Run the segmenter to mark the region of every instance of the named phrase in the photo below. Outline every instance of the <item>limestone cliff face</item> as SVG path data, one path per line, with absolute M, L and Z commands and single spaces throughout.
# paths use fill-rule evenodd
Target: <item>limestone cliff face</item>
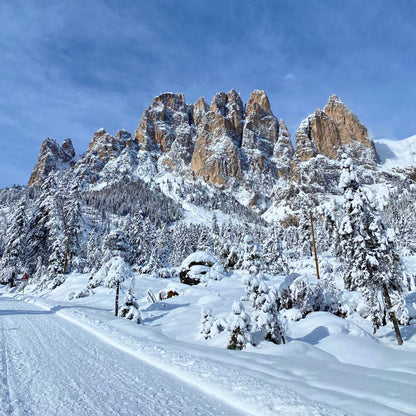
M 349 148 L 349 153 L 354 157 L 359 160 L 365 161 L 370 163 L 374 163 L 379 161 L 373 141 L 368 136 L 367 128 L 362 124 L 358 118 L 336 95 L 332 95 L 324 108 L 324 111 L 335 124 L 341 144 L 344 148 Z
M 237 178 L 241 178 L 241 161 L 239 153 L 239 147 L 241 147 L 241 143 L 243 127 L 244 109 L 240 96 L 233 90 L 227 93 L 219 93 L 215 95 L 208 110 L 196 125 L 196 138 L 195 147 L 192 155 L 191 166 L 194 175 L 202 177 L 205 181 L 210 182 L 218 186 L 225 186 L 228 178 L 232 177 Z
M 75 156 L 75 152 L 70 138 L 66 138 L 60 146 L 54 139 L 46 138 L 43 142 L 40 149 L 37 162 L 31 174 L 28 184 L 28 186 L 41 185 L 44 180 L 51 172 L 54 172 L 59 169 L 67 168 L 69 164 Z
M 274 175 L 275 173 L 275 167 L 271 158 L 273 155 L 273 151 L 279 135 L 279 121 L 272 113 L 269 101 L 264 91 L 255 90 L 250 96 L 245 108 L 246 115 L 243 133 L 242 144 L 242 148 L 246 154 L 248 167 L 257 170 L 266 171 Z
M 287 159 L 294 151 L 285 125 L 280 136 L 280 122 L 272 113 L 269 101 L 264 91 L 256 90 L 252 93 L 245 107 L 240 96 L 235 90 L 227 92 L 216 93 L 209 107 L 202 97 L 193 105 L 187 105 L 183 95 L 169 93 L 158 96 L 144 113 L 135 135 L 141 149 L 151 153 L 159 170 L 166 169 L 192 175 L 220 187 L 225 187 L 229 182 L 244 181 L 244 177 L 254 172 L 265 173 L 277 178 L 284 171 L 277 169 L 276 163 L 282 165 L 281 158 Z
M 306 161 L 317 155 L 323 155 L 333 160 L 339 159 L 344 152 L 360 162 L 373 165 L 379 160 L 373 142 L 369 139 L 366 127 L 362 125 L 358 118 L 337 96 L 333 95 L 329 99 L 323 110 L 318 109 L 310 116 L 303 120 L 297 132 L 295 141 L 297 158 L 301 161 Z
M 165 93 L 158 96 L 144 113 L 138 128 L 135 133 L 135 138 L 140 144 L 141 149 L 163 154 L 159 164 L 170 169 L 183 168 L 190 163 L 194 145 L 194 128 L 192 124 L 192 109 L 186 105 L 184 95 L 182 94 Z M 201 103 L 202 108 L 205 106 Z

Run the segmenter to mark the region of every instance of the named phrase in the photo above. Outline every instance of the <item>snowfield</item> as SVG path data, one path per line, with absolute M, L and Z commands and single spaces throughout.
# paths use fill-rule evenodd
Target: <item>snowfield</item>
M 91 290 L 88 297 L 74 298 L 74 294 L 86 288 L 89 275 L 73 274 L 55 290 L 34 295 L 27 289 L 25 295 L 0 287 L 1 360 L 0 415 L 106 415 L 110 414 L 131 415 L 229 415 L 238 414 L 261 415 L 416 415 L 416 397 L 413 390 L 416 385 L 416 332 L 414 324 L 403 328 L 404 346 L 398 347 L 390 324 L 373 335 L 371 324 L 355 313 L 345 320 L 326 312 L 313 312 L 300 321 L 290 321 L 286 345 L 275 345 L 266 341 L 239 351 L 226 350 L 228 337 L 224 332 L 209 340 L 199 339 L 201 308 L 211 308 L 215 316 L 228 316 L 233 301 L 245 295 L 241 280 L 245 272 L 239 270 L 218 281 L 210 280 L 206 285 L 188 286 L 179 283 L 176 278 L 164 279 L 143 275 L 134 275 L 134 292 L 139 301 L 142 323 L 138 324 L 113 315 L 115 291 L 101 286 Z M 146 298 L 149 288 L 157 298 L 158 291 L 176 290 L 180 296 L 152 303 Z M 121 283 L 121 300 L 132 284 L 132 280 Z M 267 284 L 276 286 L 283 279 L 273 278 Z

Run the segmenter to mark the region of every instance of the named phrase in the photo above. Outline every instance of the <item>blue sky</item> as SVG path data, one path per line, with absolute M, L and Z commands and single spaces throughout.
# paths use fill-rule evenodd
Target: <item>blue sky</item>
M 160 92 L 183 92 L 189 104 L 203 95 L 209 103 L 216 92 L 237 89 L 245 102 L 253 89 L 264 89 L 268 95 L 275 115 L 284 118 L 293 137 L 301 120 L 317 108 L 323 107 L 331 94 L 336 93 L 360 118 L 374 138 L 402 139 L 416 133 L 416 32 L 414 28 L 416 1 L 349 0 L 305 1 L 184 0 L 44 1 L 0 0 L 0 187 L 26 183 L 34 166 L 41 143 L 46 136 L 61 140 L 71 136 L 77 154 L 85 152 L 95 130 L 102 127 L 114 135 L 120 127 L 134 133 L 143 111 Z

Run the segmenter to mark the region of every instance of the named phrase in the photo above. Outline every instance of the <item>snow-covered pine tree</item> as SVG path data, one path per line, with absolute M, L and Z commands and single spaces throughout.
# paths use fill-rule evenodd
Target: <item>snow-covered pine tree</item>
M 243 251 L 243 256 L 241 260 L 237 265 L 237 267 L 239 266 L 243 269 L 249 270 L 250 274 L 257 275 L 262 268 L 261 251 L 261 246 L 253 240 L 252 234 L 248 234 L 244 236 Z
M 50 195 L 44 202 L 45 208 L 48 213 L 48 219 L 45 226 L 48 228 L 48 244 L 50 251 L 48 262 L 48 275 L 53 278 L 63 272 L 64 260 L 67 239 L 65 238 L 62 218 L 60 217 L 57 202 L 58 195 Z
M 416 217 L 414 214 L 414 202 L 416 198 L 416 191 L 415 187 L 410 187 L 410 189 L 399 183 L 395 189 L 390 189 L 388 202 L 385 205 L 383 213 L 383 219 L 384 223 L 389 225 L 395 231 L 396 235 L 400 235 L 400 239 L 396 239 L 397 247 L 404 255 L 411 255 L 416 253 Z
M 257 282 L 252 282 L 252 287 L 253 291 L 250 297 L 252 303 L 253 311 L 252 318 L 257 329 L 263 331 L 265 339 L 277 344 L 285 344 L 285 335 L 287 324 L 286 319 L 279 314 L 279 307 L 277 294 L 274 288 L 269 288 L 265 281 L 260 279 L 255 278 Z
M 42 264 L 47 265 L 49 256 L 48 239 L 48 229 L 46 226 L 48 219 L 48 211 L 46 205 L 42 204 L 43 199 L 47 197 L 43 191 L 36 199 L 34 205 L 37 207 L 34 211 L 28 222 L 27 241 L 27 260 L 30 274 L 34 274 L 37 269 L 39 256 L 41 258 Z
M 215 212 L 213 212 L 212 216 L 211 225 L 211 229 L 213 234 L 218 236 L 220 233 L 220 228 L 219 228 L 217 216 Z
M 271 226 L 266 237 L 263 241 L 265 241 L 263 245 L 262 260 L 268 272 L 275 274 L 284 274 L 288 272 L 288 267 L 287 262 L 283 255 L 282 244 L 278 232 L 278 228 L 275 226 Z
M 152 250 L 150 258 L 147 264 L 143 270 L 145 272 L 157 272 L 161 269 L 168 266 L 168 260 L 170 252 L 172 246 L 171 231 L 165 224 L 159 231 L 158 236 Z
M 26 197 L 23 197 L 19 203 L 15 214 L 6 232 L 7 238 L 2 258 L 0 264 L 0 282 L 7 283 L 12 272 L 16 274 L 26 266 L 26 231 L 27 220 L 25 211 L 26 207 Z
M 119 316 L 133 321 L 137 323 L 141 323 L 141 314 L 139 309 L 139 305 L 135 296 L 133 288 L 129 288 L 125 296 L 124 302 L 120 310 Z
M 103 262 L 109 261 L 112 257 L 117 256 L 121 256 L 125 261 L 129 262 L 132 256 L 131 248 L 129 242 L 125 233 L 120 229 L 116 229 L 108 233 L 104 239 L 103 244 Z
M 137 242 L 138 256 L 137 260 L 139 265 L 143 266 L 147 265 L 153 251 L 155 242 L 157 238 L 157 231 L 154 225 L 147 217 L 143 222 L 142 232 L 138 235 Z
M 89 238 L 87 245 L 87 264 L 91 271 L 97 270 L 101 265 L 102 259 L 101 244 L 99 235 L 94 231 L 92 231 Z
M 104 283 L 107 287 L 112 288 L 116 287 L 120 283 L 131 277 L 132 271 L 130 265 L 125 261 L 123 257 L 119 256 L 112 257 L 107 263 L 106 262 L 103 266 L 97 274 L 100 275 L 100 271 L 102 272 Z
M 124 224 L 123 229 L 127 237 L 130 246 L 132 250 L 132 261 L 138 265 L 143 260 L 140 258 L 141 254 L 141 242 L 143 230 L 143 221 L 144 223 L 142 212 L 139 210 L 134 212 L 133 216 L 127 216 Z
M 70 271 L 68 265 L 75 268 L 82 268 L 86 261 L 85 244 L 83 247 L 82 245 L 83 217 L 79 192 L 77 187 L 73 187 L 70 191 L 68 196 L 64 201 L 63 212 L 64 210 L 64 233 L 66 234 L 67 242 L 67 247 L 65 253 L 65 264 L 66 262 L 65 272 Z
M 361 289 L 365 301 L 369 309 L 369 316 L 372 320 L 374 331 L 386 323 L 387 313 L 393 322 L 399 342 L 400 334 L 394 313 L 391 309 L 391 302 L 390 297 L 400 298 L 402 290 L 402 283 L 399 276 L 400 268 L 400 258 L 394 248 L 393 242 L 389 237 L 379 215 L 363 192 L 357 178 L 352 161 L 349 157 L 343 163 L 343 168 L 340 179 L 340 187 L 344 190 L 345 214 L 342 220 L 339 233 L 341 238 L 340 253 L 347 262 L 344 274 L 344 286 L 349 290 Z
M 334 213 L 339 212 L 339 208 L 333 200 L 329 202 L 328 206 L 319 206 L 317 214 L 323 219 L 320 221 L 318 221 L 314 224 L 317 247 L 318 247 L 318 252 L 326 251 L 334 255 L 336 254 L 338 245 L 340 240 L 339 235 L 338 229 L 339 227 Z
M 253 339 L 250 330 L 250 319 L 249 315 L 245 312 L 243 304 L 239 301 L 234 301 L 232 306 L 232 310 L 227 320 L 227 326 L 230 333 L 230 337 L 229 342 L 227 348 L 234 350 L 241 350 L 246 347 L 247 343 L 253 344 Z
M 198 225 L 197 227 L 198 229 L 198 233 L 199 237 L 197 243 L 197 250 L 200 251 L 208 251 L 212 252 L 213 248 L 213 245 L 211 235 L 208 228 L 202 225 Z
M 200 332 L 199 338 L 204 339 L 208 339 L 212 337 L 211 331 L 214 321 L 213 315 L 212 314 L 212 310 L 210 309 L 203 308 L 201 311 Z

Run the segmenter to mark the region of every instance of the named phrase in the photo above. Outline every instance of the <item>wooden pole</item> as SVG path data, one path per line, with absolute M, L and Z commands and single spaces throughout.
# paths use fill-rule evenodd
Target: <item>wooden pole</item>
M 398 345 L 402 345 L 403 343 L 403 339 L 402 339 L 397 319 L 395 313 L 392 309 L 391 299 L 388 290 L 387 286 L 385 282 L 384 281 L 382 285 L 383 289 L 383 292 L 387 308 L 388 308 L 389 312 L 390 319 L 393 324 L 393 325 L 395 332 Z
M 119 303 L 119 299 L 120 283 L 121 282 L 117 281 L 116 291 L 115 304 L 115 316 L 118 316 Z
M 313 245 L 315 260 L 317 274 L 317 278 L 319 281 L 320 277 L 319 270 L 317 253 L 316 246 L 315 238 L 314 233 L 313 221 L 312 217 L 312 213 L 313 212 L 309 211 L 310 217 L 311 228 Z

